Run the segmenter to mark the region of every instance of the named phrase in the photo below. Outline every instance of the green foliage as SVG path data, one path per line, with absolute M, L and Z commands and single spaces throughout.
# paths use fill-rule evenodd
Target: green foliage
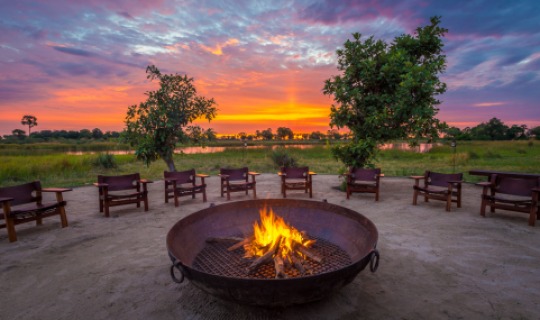
M 271 154 L 270 156 L 272 160 L 276 167 L 295 167 L 297 166 L 297 162 L 288 152 L 286 148 L 282 147 L 278 147 L 274 149 L 273 149 Z
M 30 115 L 24 115 L 21 120 L 21 124 L 24 125 L 28 126 L 28 136 L 30 136 L 31 132 L 31 128 L 38 125 L 36 116 Z
M 331 127 L 348 128 L 353 135 L 349 145 L 335 148 L 334 155 L 347 165 L 364 166 L 371 162 L 381 144 L 394 139 L 430 137 L 437 136 L 439 130 L 445 127 L 436 117 L 438 110 L 435 106 L 441 102 L 434 97 L 445 92 L 447 86 L 439 80 L 438 75 L 445 70 L 445 57 L 442 53 L 443 44 L 441 38 L 448 30 L 439 27 L 440 17 L 432 17 L 430 25 L 417 29 L 415 35 L 403 35 L 396 37 L 390 45 L 371 36 L 363 41 L 361 34 L 353 33 L 353 40 L 346 40 L 343 49 L 337 50 L 338 60 L 338 69 L 344 73 L 326 80 L 323 92 L 327 95 L 332 95 L 337 104 L 331 106 Z
M 105 153 L 101 153 L 96 156 L 96 157 L 93 162 L 93 164 L 95 167 L 107 169 L 117 168 L 118 166 L 116 162 L 115 158 L 113 154 Z
M 203 117 L 210 121 L 216 116 L 215 100 L 199 96 L 193 83 L 193 78 L 189 78 L 185 75 L 173 74 L 166 75 L 161 73 L 154 65 L 146 67 L 147 78 L 152 80 L 158 79 L 161 87 L 155 91 L 150 91 L 146 93 L 148 97 L 146 101 L 129 107 L 127 112 L 124 138 L 134 147 L 137 158 L 143 160 L 147 166 L 152 162 L 160 158 L 164 159 L 169 171 L 176 171 L 173 156 L 175 146 L 177 142 L 185 142 L 194 138 L 199 139 L 203 138 L 202 129 L 196 129 L 196 126 L 190 126 L 188 131 L 187 126 L 197 119 Z
M 290 128 L 284 127 L 279 127 L 278 126 L 276 135 L 279 139 L 283 140 L 286 138 L 290 140 L 294 138 L 294 136 L 293 132 Z

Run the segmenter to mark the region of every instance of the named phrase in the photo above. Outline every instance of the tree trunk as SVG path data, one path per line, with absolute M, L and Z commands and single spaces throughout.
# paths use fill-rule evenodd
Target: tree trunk
M 167 166 L 168 170 L 168 171 L 172 172 L 176 172 L 176 170 L 172 154 L 167 154 L 169 155 L 163 155 L 162 158 L 165 162 Z

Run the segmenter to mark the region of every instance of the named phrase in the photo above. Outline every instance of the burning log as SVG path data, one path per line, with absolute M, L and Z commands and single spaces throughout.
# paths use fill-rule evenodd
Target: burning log
M 276 275 L 275 276 L 276 279 L 281 278 L 286 278 L 288 277 L 286 273 L 285 272 L 284 263 L 283 259 L 279 253 L 274 257 L 274 263 Z
M 254 261 L 252 263 L 247 269 L 248 273 L 251 273 L 259 267 L 259 266 L 271 261 L 276 251 L 279 247 L 281 243 L 281 235 L 274 243 L 266 252 L 265 254 L 258 258 Z
M 303 246 L 296 246 L 296 250 L 303 254 L 309 258 L 319 263 L 322 263 L 323 258 L 318 255 L 308 248 Z
M 293 255 L 291 258 L 292 262 L 294 266 L 298 271 L 300 275 L 304 275 L 306 271 L 300 259 L 297 257 Z
M 244 246 L 245 245 L 253 241 L 253 236 L 251 236 L 243 239 L 227 249 L 229 251 L 233 251 Z

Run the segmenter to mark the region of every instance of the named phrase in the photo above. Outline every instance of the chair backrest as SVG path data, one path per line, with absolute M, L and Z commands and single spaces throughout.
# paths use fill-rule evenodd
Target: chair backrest
M 378 168 L 373 169 L 365 168 L 359 168 L 351 167 L 349 171 L 350 175 L 350 179 L 353 181 L 357 180 L 362 181 L 376 181 L 377 179 L 377 175 L 380 175 L 382 169 Z
M 534 177 L 515 177 L 502 175 L 498 174 L 494 174 L 491 178 L 491 182 L 494 187 L 495 192 L 514 195 L 525 196 L 531 196 L 532 192 L 531 189 L 536 187 L 540 187 L 540 178 Z
M 305 166 L 306 167 L 281 167 L 281 172 L 285 174 L 285 178 L 288 179 L 307 179 L 309 171 L 309 167 Z
M 463 173 L 450 174 L 431 172 L 433 171 L 426 171 L 425 176 L 425 180 L 426 184 L 431 185 L 445 187 L 449 186 L 448 185 L 448 181 L 461 181 L 463 177 Z
M 116 191 L 133 189 L 137 189 L 137 183 L 140 179 L 140 173 L 135 173 L 133 174 L 122 175 L 114 176 L 110 176 L 98 175 L 98 183 L 105 183 L 109 185 L 108 188 L 109 191 Z
M 14 186 L 0 188 L 0 197 L 5 197 L 15 199 L 10 203 L 13 205 L 35 202 L 41 202 L 41 185 L 39 181 L 32 182 Z
M 220 174 L 227 175 L 229 176 L 229 180 L 233 181 L 234 180 L 243 180 L 248 181 L 248 167 L 244 167 L 242 168 L 233 169 L 229 168 L 220 168 Z
M 190 169 L 192 170 L 180 171 L 174 172 L 164 171 L 164 178 L 172 178 L 176 179 L 177 183 L 183 184 L 188 183 L 193 183 L 195 179 L 195 173 L 196 175 L 195 169 Z

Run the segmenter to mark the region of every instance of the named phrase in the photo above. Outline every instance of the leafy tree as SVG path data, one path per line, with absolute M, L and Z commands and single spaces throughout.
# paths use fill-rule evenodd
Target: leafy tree
M 525 125 L 512 125 L 511 127 L 507 129 L 506 134 L 506 138 L 510 140 L 523 140 L 528 138 L 527 135 L 527 126 Z
M 313 132 L 309 135 L 309 139 L 315 140 L 319 140 L 324 139 L 325 135 L 321 132 L 319 131 L 315 131 Z
M 438 112 L 437 106 L 441 102 L 434 97 L 446 92 L 446 85 L 439 80 L 439 74 L 445 70 L 445 57 L 442 53 L 443 43 L 441 39 L 448 30 L 440 27 L 440 17 L 432 17 L 430 25 L 417 28 L 414 35 L 403 35 L 396 37 L 392 43 L 388 44 L 381 40 L 375 40 L 373 36 L 363 40 L 360 33 L 353 34 L 353 40 L 347 40 L 344 44 L 344 49 L 337 49 L 338 61 L 338 69 L 344 73 L 326 80 L 323 93 L 327 95 L 333 95 L 336 104 L 331 106 L 330 127 L 348 128 L 352 135 L 350 142 L 333 148 L 333 155 L 349 166 L 363 167 L 369 165 L 376 155 L 378 146 L 390 140 L 408 138 L 413 138 L 413 144 L 420 137 L 436 137 L 445 124 L 434 118 Z
M 92 138 L 97 140 L 98 139 L 102 139 L 104 136 L 103 132 L 98 128 L 94 128 L 92 131 Z
M 535 136 L 536 139 L 540 140 L 540 126 L 536 126 L 538 127 L 535 127 L 530 130 L 530 134 Z
M 276 135 L 279 139 L 283 140 L 286 138 L 290 140 L 292 140 L 294 137 L 293 131 L 289 128 L 285 127 L 279 127 L 278 126 Z
M 31 132 L 31 128 L 38 125 L 37 123 L 37 119 L 35 116 L 31 115 L 24 115 L 21 120 L 21 124 L 24 125 L 28 126 L 28 136 L 30 136 Z
M 19 129 L 16 129 L 12 130 L 12 135 L 17 138 L 19 139 L 23 139 L 26 138 L 26 132 L 23 130 Z
M 236 135 L 242 140 L 245 140 L 247 136 L 248 135 L 244 132 L 240 132 Z
M 262 132 L 260 132 L 261 137 L 265 140 L 272 140 L 274 136 L 274 135 L 271 128 L 266 129 L 268 130 L 262 130 Z
M 163 158 L 170 172 L 176 170 L 172 155 L 177 141 L 186 142 L 191 140 L 186 131 L 188 125 L 197 119 L 203 117 L 210 121 L 214 118 L 217 111 L 214 100 L 199 96 L 193 83 L 194 80 L 186 75 L 172 74 L 163 74 L 154 65 L 146 67 L 147 79 L 160 81 L 160 86 L 159 90 L 146 92 L 147 100 L 138 105 L 133 105 L 128 108 L 126 119 L 125 139 L 136 149 L 137 158 L 142 160 L 148 165 L 159 158 Z

